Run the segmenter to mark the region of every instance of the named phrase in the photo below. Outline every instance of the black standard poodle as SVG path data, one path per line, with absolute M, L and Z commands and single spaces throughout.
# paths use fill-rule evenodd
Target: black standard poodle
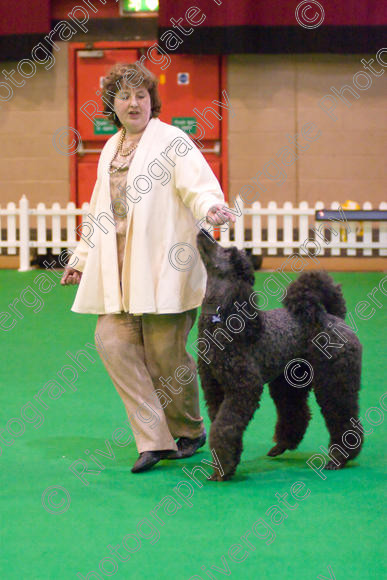
M 311 416 L 307 401 L 310 390 L 313 389 L 330 435 L 330 458 L 324 469 L 340 469 L 349 460 L 357 456 L 363 442 L 363 432 L 359 433 L 360 442 L 356 449 L 345 448 L 346 457 L 337 446 L 343 448 L 342 435 L 348 429 L 354 429 L 350 419 L 357 420 L 359 411 L 358 396 L 360 385 L 362 347 L 356 335 L 344 322 L 346 307 L 341 290 L 326 272 L 306 272 L 288 286 L 282 302 L 285 307 L 263 312 L 257 304 L 257 293 L 253 290 L 254 274 L 251 262 L 245 253 L 235 248 L 222 248 L 208 233 L 201 230 L 197 239 L 197 245 L 208 275 L 206 292 L 199 321 L 198 368 L 211 422 L 209 446 L 215 450 L 224 472 L 223 477 L 217 472 L 212 475 L 212 480 L 226 480 L 232 477 L 241 458 L 243 433 L 258 407 L 264 383 L 269 383 L 269 389 L 277 410 L 277 421 L 274 437 L 276 444 L 269 452 L 268 456 L 275 456 L 297 448 L 304 435 Z M 284 373 L 288 364 L 296 359 L 308 360 L 309 378 L 304 387 L 296 381 L 305 374 L 307 367 L 295 369 L 293 375 Z M 317 348 L 313 340 L 320 332 L 332 337 L 332 347 L 325 349 Z M 338 325 L 336 333 L 331 332 Z

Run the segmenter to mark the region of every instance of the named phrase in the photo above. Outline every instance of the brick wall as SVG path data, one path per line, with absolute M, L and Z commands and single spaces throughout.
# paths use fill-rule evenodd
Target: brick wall
M 321 200 L 327 203 L 337 200 L 343 202 L 347 199 L 377 203 L 385 200 L 387 132 L 386 98 L 387 74 L 377 78 L 372 76 L 372 85 L 366 90 L 354 89 L 361 95 L 358 100 L 348 97 L 353 104 L 349 108 L 337 98 L 336 122 L 318 106 L 318 101 L 330 92 L 331 85 L 339 90 L 346 84 L 353 86 L 352 79 L 356 72 L 363 69 L 360 55 L 261 55 L 237 55 L 229 58 L 228 77 L 228 88 L 235 115 L 230 121 L 229 137 L 230 147 L 230 200 L 234 197 L 240 188 L 251 180 L 282 148 L 289 144 L 285 134 L 295 135 L 308 123 L 316 124 L 322 133 L 291 166 L 285 167 L 286 180 L 282 183 L 262 177 L 261 182 L 267 191 L 260 194 L 260 201 L 265 202 L 273 200 L 281 204 L 285 201 L 296 203 L 303 201 L 313 202 Z M 362 56 L 368 60 L 376 55 Z M 383 68 L 377 63 L 376 71 Z M 365 83 L 365 78 L 358 81 Z
M 272 55 L 235 55 L 228 58 L 228 92 L 236 115 L 230 119 L 230 199 L 288 143 L 286 134 L 294 135 L 307 123 L 315 123 L 322 133 L 292 166 L 285 167 L 287 178 L 281 185 L 269 179 L 261 179 L 266 190 L 259 199 L 265 203 L 270 200 L 299 202 L 305 200 L 312 202 L 319 200 L 329 203 L 335 200 L 343 202 L 347 199 L 377 203 L 385 199 L 387 120 L 385 101 L 387 74 L 373 80 L 371 88 L 359 92 L 361 97 L 348 108 L 338 100 L 335 122 L 319 108 L 318 102 L 334 85 L 338 90 L 345 84 L 352 84 L 352 76 L 362 68 L 360 55 Z M 60 51 L 55 53 L 56 65 L 49 71 L 41 69 L 20 88 L 15 87 L 13 99 L 2 104 L 0 130 L 0 204 L 19 200 L 23 193 L 30 199 L 32 205 L 42 201 L 48 204 L 58 201 L 62 204 L 69 200 L 69 159 L 56 151 L 51 143 L 54 131 L 68 124 L 68 84 L 67 43 L 59 43 Z M 2 63 L 1 68 L 9 71 L 15 67 L 15 63 Z M 364 56 L 367 60 L 375 55 Z
M 10 101 L 1 104 L 0 115 L 0 202 L 1 206 L 10 201 L 17 202 L 24 193 L 34 207 L 39 201 L 50 205 L 54 202 L 66 203 L 70 198 L 69 179 L 69 157 L 57 153 L 52 142 L 54 132 L 61 127 L 68 125 L 68 87 L 67 42 L 57 42 L 61 49 L 55 53 L 56 64 L 48 71 L 40 66 L 34 76 L 25 80 L 26 84 L 21 87 L 14 87 L 14 95 Z M 10 71 L 16 68 L 16 62 L 5 62 L 0 64 L 2 70 Z M 21 80 L 20 74 L 16 73 L 14 79 Z

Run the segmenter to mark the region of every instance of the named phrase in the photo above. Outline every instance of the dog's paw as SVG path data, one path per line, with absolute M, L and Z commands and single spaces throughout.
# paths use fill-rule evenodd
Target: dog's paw
M 209 480 L 212 481 L 223 481 L 223 479 L 221 475 L 217 472 L 215 472 L 210 476 Z
M 210 476 L 209 480 L 214 481 L 226 481 L 230 479 L 231 479 L 232 475 L 231 474 L 227 475 L 227 474 L 220 475 L 220 473 L 216 472 L 215 472 Z
M 344 465 L 336 465 L 333 461 L 329 461 L 325 467 L 323 468 L 326 470 L 338 470 L 344 467 Z
M 279 455 L 283 453 L 287 450 L 287 447 L 281 444 L 276 444 L 275 446 L 271 448 L 269 452 L 268 451 L 267 456 L 274 457 Z

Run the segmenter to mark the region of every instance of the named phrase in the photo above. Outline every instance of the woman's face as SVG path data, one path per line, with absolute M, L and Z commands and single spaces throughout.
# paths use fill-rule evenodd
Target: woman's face
M 121 123 L 128 133 L 136 134 L 142 132 L 147 125 L 151 117 L 151 100 L 149 92 L 144 86 L 132 87 L 123 85 L 122 89 L 117 92 L 114 99 L 114 110 Z

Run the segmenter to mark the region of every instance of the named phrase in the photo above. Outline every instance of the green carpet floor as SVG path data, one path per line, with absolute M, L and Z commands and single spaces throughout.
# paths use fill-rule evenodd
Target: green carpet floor
M 68 388 L 56 400 L 43 397 L 46 409 L 33 398 L 56 374 L 63 365 L 71 363 L 65 351 L 74 353 L 92 342 L 96 317 L 71 313 L 70 307 L 75 294 L 75 287 L 42 286 L 35 281 L 40 271 L 24 273 L 0 270 L 1 312 L 10 312 L 8 305 L 29 286 L 36 290 L 37 297 L 30 292 L 24 295 L 29 307 L 19 302 L 20 317 L 9 331 L 0 330 L 2 359 L 0 420 L 1 448 L 1 578 L 5 580 L 67 580 L 79 578 L 104 578 L 158 580 L 222 578 L 227 575 L 237 579 L 381 579 L 387 577 L 383 562 L 383 496 L 385 469 L 383 440 L 386 424 L 374 426 L 358 459 L 339 472 L 325 472 L 326 480 L 322 479 L 306 465 L 306 460 L 328 441 L 327 431 L 312 394 L 313 420 L 299 449 L 274 459 L 265 456 L 271 445 L 275 419 L 274 407 L 265 387 L 261 407 L 245 434 L 243 459 L 232 482 L 215 484 L 200 476 L 204 486 L 193 484 L 194 494 L 188 502 L 179 499 L 173 489 L 182 481 L 192 482 L 182 468 L 192 469 L 204 459 L 212 460 L 208 444 L 193 457 L 182 461 L 163 461 L 152 471 L 139 475 L 130 474 L 130 469 L 137 456 L 134 444 L 120 448 L 111 443 L 115 459 L 100 459 L 107 467 L 99 473 L 87 475 L 89 485 L 84 485 L 68 468 L 78 457 L 87 460 L 90 469 L 98 470 L 84 451 L 105 450 L 114 430 L 126 423 L 124 408 L 95 351 L 89 350 L 96 362 L 85 362 L 86 372 L 80 371 L 75 391 Z M 370 407 L 380 407 L 379 400 L 385 389 L 385 332 L 387 297 L 377 293 L 382 305 L 370 320 L 362 321 L 355 316 L 355 306 L 377 285 L 383 273 L 334 273 L 335 280 L 342 283 L 348 307 L 358 326 L 358 335 L 364 346 L 361 415 Z M 294 482 L 304 482 L 307 496 L 303 501 L 288 500 L 294 509 L 283 508 L 286 518 L 277 511 L 277 525 L 271 523 L 266 511 L 278 501 L 275 494 L 289 493 Z M 42 493 L 52 486 L 60 486 L 50 505 L 48 491 L 45 502 L 54 512 L 62 501 L 64 513 L 51 513 L 42 506 Z M 255 529 L 262 535 L 267 531 L 266 540 L 250 533 L 241 549 L 231 548 L 261 519 L 271 526 L 272 531 L 261 522 Z M 150 513 L 163 500 L 158 524 Z M 3 430 L 8 422 L 15 435 L 13 444 Z M 267 273 L 258 272 L 255 287 L 260 289 Z M 142 544 L 134 537 L 141 522 Z M 34 403 L 42 417 L 36 418 L 33 407 L 24 405 Z M 119 547 L 124 538 L 130 553 Z M 1 322 L 7 327 L 13 321 L 4 317 Z M 197 330 L 195 326 L 189 341 L 195 340 Z M 22 407 L 28 420 L 20 421 Z M 275 307 L 279 304 L 272 298 L 268 307 Z M 209 422 L 202 404 L 207 429 Z

